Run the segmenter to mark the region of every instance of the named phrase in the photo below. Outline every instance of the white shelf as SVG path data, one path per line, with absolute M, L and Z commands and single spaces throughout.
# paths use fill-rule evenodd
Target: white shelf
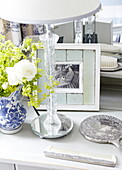
M 115 71 L 110 71 L 112 72 L 108 71 L 101 71 L 100 73 L 101 77 L 117 78 L 120 79 L 122 78 L 122 63 L 119 63 L 119 64 L 121 68 L 121 70 Z
M 113 145 L 109 144 L 100 144 L 92 142 L 87 140 L 80 134 L 79 130 L 79 126 L 82 120 L 92 115 L 103 114 L 105 114 L 115 116 L 121 119 L 122 119 L 122 116 L 121 111 L 103 110 L 99 112 L 63 112 L 63 115 L 64 114 L 72 119 L 74 123 L 74 127 L 71 133 L 68 135 L 64 137 L 57 139 L 50 140 L 45 139 L 41 139 L 32 132 L 30 125 L 31 121 L 36 117 L 34 110 L 29 108 L 28 110 L 28 114 L 26 122 L 24 124 L 22 131 L 16 134 L 12 135 L 7 135 L 0 133 L 0 162 L 11 163 L 19 165 L 23 165 L 27 166 L 49 168 L 49 169 L 66 170 L 86 169 L 95 170 L 111 170 L 114 168 L 107 167 L 88 164 L 78 162 L 62 160 L 58 159 L 50 158 L 45 157 L 43 153 L 44 150 L 50 145 L 72 149 L 80 150 L 83 152 L 88 152 L 100 154 L 115 154 L 117 158 L 117 164 L 114 170 L 121 170 L 122 168 L 122 160 L 121 162 L 122 155 L 119 150 L 118 148 Z M 42 111 L 41 114 L 43 113 Z
M 100 74 L 101 76 L 102 77 L 115 78 L 121 79 L 122 77 L 122 70 L 118 70 L 120 71 L 110 72 L 104 72 L 102 70 Z

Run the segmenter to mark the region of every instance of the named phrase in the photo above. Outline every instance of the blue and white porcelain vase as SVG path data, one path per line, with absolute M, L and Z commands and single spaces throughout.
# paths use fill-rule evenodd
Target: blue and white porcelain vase
M 26 115 L 26 110 L 22 104 L 21 105 L 20 98 L 20 90 L 17 90 L 8 97 L 4 97 L 0 98 L 0 131 L 6 134 L 13 134 L 19 132 L 22 128 L 23 122 L 25 121 Z

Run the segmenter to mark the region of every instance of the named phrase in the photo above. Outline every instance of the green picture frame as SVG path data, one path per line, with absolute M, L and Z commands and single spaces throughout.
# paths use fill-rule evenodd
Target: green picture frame
M 75 65 L 75 64 L 79 65 L 80 70 L 78 74 L 79 76 L 78 78 L 80 82 L 80 86 L 79 90 L 73 89 L 68 89 L 70 88 L 60 90 L 60 94 L 59 92 L 55 93 L 57 94 L 57 110 L 76 110 L 83 111 L 81 110 L 88 111 L 99 111 L 99 107 L 100 89 L 100 45 L 98 44 L 76 44 L 72 43 L 68 44 L 63 43 L 61 44 L 57 44 L 55 47 L 55 52 L 54 56 L 55 60 L 55 64 L 62 64 L 66 65 L 70 64 Z M 41 58 L 42 60 L 40 67 L 45 70 L 44 61 L 44 50 L 40 49 L 37 52 L 37 56 Z M 46 101 L 44 101 L 38 109 L 40 110 L 45 109 L 46 109 Z M 40 85 L 44 82 L 45 82 L 44 78 L 39 80 L 38 84 L 40 84 Z

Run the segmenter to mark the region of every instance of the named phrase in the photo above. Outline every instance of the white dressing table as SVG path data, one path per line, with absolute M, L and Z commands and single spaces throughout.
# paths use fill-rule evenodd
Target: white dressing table
M 1 133 L 0 134 L 0 170 L 46 170 L 50 169 L 55 170 L 75 170 L 79 169 L 84 170 L 121 170 L 122 168 L 122 152 L 118 148 L 113 145 L 109 144 L 101 144 L 92 142 L 87 140 L 80 134 L 79 130 L 79 126 L 82 120 L 92 115 L 103 114 L 111 115 L 121 119 L 122 121 L 122 112 L 120 111 L 106 110 L 100 110 L 100 112 L 64 112 L 62 113 L 66 115 L 72 119 L 74 123 L 74 127 L 70 134 L 64 137 L 56 139 L 41 139 L 32 132 L 30 125 L 31 121 L 36 117 L 36 114 L 32 108 L 28 108 L 28 113 L 27 118 L 22 130 L 18 133 L 13 135 L 5 135 Z M 57 146 L 71 149 L 75 149 L 79 151 L 86 152 L 102 154 L 108 155 L 109 154 L 114 154 L 117 158 L 117 163 L 115 167 L 111 167 L 101 166 L 83 163 L 76 162 L 72 161 L 49 158 L 44 156 L 43 151 L 50 145 Z

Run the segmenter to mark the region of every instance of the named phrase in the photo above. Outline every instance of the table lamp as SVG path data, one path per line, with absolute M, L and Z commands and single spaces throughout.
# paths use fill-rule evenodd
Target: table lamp
M 99 0 L 0 0 L 0 18 L 14 22 L 18 23 L 33 24 L 45 24 L 46 30 L 46 34 L 40 37 L 40 39 L 45 45 L 46 46 L 45 51 L 45 60 L 47 71 L 47 75 L 51 77 L 54 73 L 54 61 L 53 57 L 55 44 L 56 43 L 58 39 L 56 35 L 52 34 L 51 29 L 52 24 L 68 22 L 77 20 L 81 20 L 83 18 L 93 15 L 97 12 L 98 12 L 101 7 Z M 43 122 L 43 117 L 39 122 L 41 121 L 41 124 L 44 124 L 44 129 L 43 127 L 39 134 L 37 130 L 37 134 L 42 137 L 49 138 L 54 138 L 59 137 L 65 135 L 71 130 L 71 126 L 67 129 L 61 133 L 60 129 L 61 129 L 63 121 L 64 122 L 69 121 L 70 124 L 70 121 L 64 116 L 58 116 L 57 111 L 55 105 L 55 94 L 50 94 L 48 101 L 47 114 L 47 118 Z M 39 125 L 39 130 L 40 128 L 40 123 Z

